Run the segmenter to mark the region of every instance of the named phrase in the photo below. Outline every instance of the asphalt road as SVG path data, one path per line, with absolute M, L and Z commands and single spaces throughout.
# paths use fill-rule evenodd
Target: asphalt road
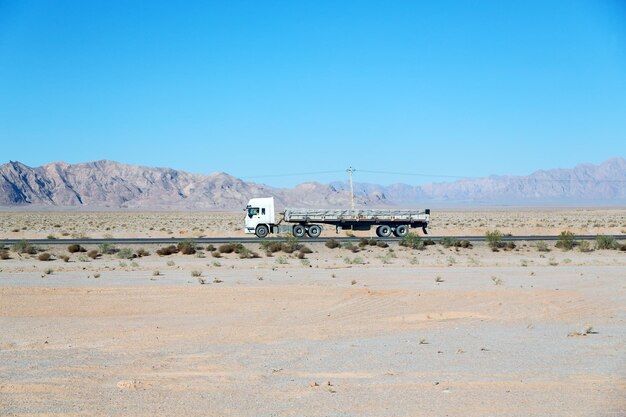
M 46 245 L 91 244 L 100 244 L 104 243 L 133 245 L 138 244 L 148 245 L 153 244 L 170 244 L 187 240 L 191 240 L 198 244 L 215 244 L 232 242 L 247 243 L 258 243 L 263 240 L 280 241 L 286 241 L 285 237 L 275 237 L 264 239 L 259 239 L 253 236 L 251 237 L 234 237 L 188 238 L 114 238 L 78 239 L 27 239 L 31 244 Z M 503 236 L 502 241 L 556 241 L 560 236 L 550 235 L 527 235 L 525 236 Z M 299 239 L 303 242 L 325 242 L 331 239 L 334 239 L 339 242 L 359 242 L 359 237 L 330 237 L 310 238 L 305 238 Z M 486 236 L 452 236 L 450 237 L 459 240 L 468 240 L 472 242 L 482 242 L 486 241 Z M 595 240 L 598 235 L 576 235 L 575 240 Z M 0 244 L 9 245 L 18 242 L 23 239 L 0 239 Z M 420 236 L 425 239 L 431 239 L 436 242 L 440 241 L 445 237 L 437 236 L 427 236 Z M 384 238 L 380 238 L 376 237 L 375 239 L 391 242 L 399 241 L 401 239 L 396 237 Z M 626 240 L 626 235 L 610 235 L 617 240 Z

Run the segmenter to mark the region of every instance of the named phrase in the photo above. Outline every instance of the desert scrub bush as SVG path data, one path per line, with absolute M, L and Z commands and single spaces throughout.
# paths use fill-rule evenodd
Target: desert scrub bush
M 112 254 L 116 252 L 116 248 L 111 244 L 109 243 L 103 243 L 98 246 L 98 251 L 102 254 Z
M 191 255 L 196 253 L 195 245 L 192 241 L 186 240 L 178 243 L 177 248 L 179 252 L 185 255 Z
M 616 240 L 611 236 L 602 235 L 598 235 L 596 238 L 596 248 L 601 250 L 612 249 L 617 249 L 619 245 L 618 244 Z
M 247 248 L 242 246 L 238 253 L 240 258 L 242 259 L 259 258 L 259 254 Z
M 489 231 L 486 233 L 486 237 L 488 245 L 492 250 L 492 251 L 496 251 L 501 247 L 503 246 L 502 238 L 502 234 L 499 230 L 495 230 L 493 231 Z
M 35 254 L 37 253 L 37 249 L 26 240 L 21 240 L 19 241 L 14 243 L 12 246 L 13 251 L 17 252 L 18 253 L 31 254 Z
M 537 242 L 536 242 L 535 246 L 538 252 L 549 252 L 550 250 L 550 249 L 547 243 L 543 241 L 539 241 Z
M 395 258 L 394 253 L 387 253 L 384 255 L 379 256 L 379 258 L 383 264 L 390 264 L 392 263 L 392 259 Z
M 54 271 L 52 268 L 48 268 L 44 270 L 44 274 L 47 275 L 51 275 L 55 272 Z
M 305 254 L 309 254 L 313 252 L 309 247 L 303 245 L 303 246 L 300 247 L 299 252 Z
M 409 232 L 400 240 L 399 245 L 405 247 L 413 249 L 421 250 L 425 249 L 425 245 L 421 237 L 413 233 Z
M 223 244 L 218 247 L 218 251 L 223 254 L 229 254 L 234 252 L 236 248 L 236 244 L 232 243 L 226 243 L 228 244 Z
M 138 248 L 140 249 L 137 249 L 135 253 L 136 253 L 137 257 L 145 257 L 150 255 L 150 252 L 149 252 L 142 248 Z
M 387 248 L 390 246 L 384 241 L 380 240 L 376 242 L 376 246 L 382 248 Z
M 208 252 L 212 252 L 216 250 L 217 249 L 213 246 L 215 245 L 210 244 L 206 246 L 205 250 Z
M 281 250 L 286 253 L 292 253 L 300 249 L 302 245 L 299 242 L 298 238 L 294 236 L 290 235 L 286 237 L 286 241 L 282 243 Z
M 52 258 L 51 254 L 45 252 L 40 254 L 39 253 L 38 260 L 41 261 L 50 261 Z
M 331 239 L 325 242 L 325 246 L 328 248 L 333 249 L 337 248 L 341 246 L 341 244 L 334 239 Z
M 346 257 L 345 256 L 344 261 L 346 264 L 350 264 L 361 265 L 365 263 L 363 259 L 359 257 L 356 257 L 352 259 L 350 257 Z
M 288 262 L 287 258 L 285 256 L 281 255 L 282 256 L 278 256 L 275 260 L 276 263 L 281 264 L 287 264 Z
M 160 256 L 168 256 L 172 254 L 178 253 L 178 247 L 173 245 L 169 245 L 169 246 L 161 248 L 160 248 L 155 252 Z
M 60 259 L 67 263 L 68 261 L 69 263 L 70 257 L 66 255 L 62 255 L 61 257 L 60 255 Z
M 456 246 L 458 241 L 455 238 L 446 236 L 441 241 L 442 246 L 444 246 L 444 248 L 448 248 L 452 246 Z
M 510 241 L 511 242 L 507 242 L 501 246 L 505 249 L 504 250 L 508 251 L 512 250 L 516 248 L 516 244 L 514 242 Z
M 1 250 L 0 251 L 0 260 L 6 260 L 10 259 L 10 255 L 8 251 L 3 249 Z
M 575 235 L 571 232 L 567 231 L 563 231 L 559 236 L 556 244 L 555 247 L 559 248 L 566 251 L 572 249 L 575 245 Z
M 202 276 L 202 272 L 197 270 L 193 270 L 192 272 L 191 270 L 191 276 L 194 277 L 198 277 Z
M 350 242 L 345 242 L 342 247 L 345 249 L 352 251 L 354 253 L 358 253 L 360 250 L 360 248 Z
M 131 248 L 121 248 L 116 254 L 117 257 L 121 259 L 132 259 L 136 256 Z
M 87 252 L 87 256 L 92 259 L 97 259 L 100 255 L 100 253 L 96 250 L 89 250 L 91 251 Z
M 593 251 L 593 250 L 589 241 L 585 240 L 581 241 L 580 241 L 578 245 L 578 249 L 579 251 L 584 253 Z
M 360 238 L 359 241 L 358 246 L 362 248 L 366 247 L 367 246 L 376 246 L 378 242 L 376 239 L 372 238 Z
M 219 251 L 215 250 L 216 251 L 211 252 L 211 256 L 215 258 L 221 258 L 221 253 Z
M 282 242 L 268 242 L 268 244 L 261 247 L 267 251 L 265 252 L 274 253 L 279 252 L 283 249 L 283 245 Z
M 71 253 L 86 252 L 86 249 L 80 245 L 78 244 L 72 244 L 67 247 L 68 252 Z

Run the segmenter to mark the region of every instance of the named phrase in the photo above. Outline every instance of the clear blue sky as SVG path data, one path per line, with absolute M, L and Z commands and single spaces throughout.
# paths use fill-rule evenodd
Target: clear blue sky
M 0 0 L 0 163 L 15 159 L 32 166 L 58 160 L 77 162 L 108 159 L 134 164 L 171 167 L 198 173 L 224 171 L 245 178 L 276 174 L 342 170 L 351 165 L 362 170 L 477 176 L 493 174 L 527 174 L 536 169 L 572 166 L 580 162 L 598 163 L 612 156 L 626 157 L 626 6 L 621 1 L 308 1 L 260 2 L 88 1 Z M 255 178 L 260 182 L 283 186 L 309 180 L 328 181 L 347 178 L 344 174 L 318 174 L 293 177 Z M 386 184 L 398 181 L 415 184 L 442 179 L 358 173 L 357 180 Z

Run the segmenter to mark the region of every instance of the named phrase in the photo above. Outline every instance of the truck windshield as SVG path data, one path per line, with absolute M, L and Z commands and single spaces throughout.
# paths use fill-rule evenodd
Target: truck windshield
M 255 215 L 258 215 L 259 212 L 259 208 L 255 207 L 251 207 L 249 208 L 248 209 L 248 216 L 251 217 Z

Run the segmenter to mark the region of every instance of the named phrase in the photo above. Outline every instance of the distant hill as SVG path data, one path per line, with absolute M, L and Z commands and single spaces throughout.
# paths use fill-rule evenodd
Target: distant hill
M 166 168 L 155 168 L 122 164 L 114 161 L 97 161 L 87 163 L 71 164 L 56 162 L 33 168 L 18 162 L 10 162 L 0 166 L 0 206 L 9 207 L 119 209 L 173 209 L 230 210 L 243 208 L 250 197 L 275 196 L 278 206 L 325 207 L 349 206 L 349 189 L 346 183 L 304 183 L 288 190 L 241 180 L 225 173 L 215 173 L 207 175 L 193 174 Z M 570 169 L 541 170 L 526 176 L 496 176 L 414 186 L 403 184 L 384 186 L 372 184 L 356 184 L 356 201 L 359 206 L 373 206 L 447 204 L 493 205 L 512 204 L 532 205 L 555 204 L 587 204 L 614 205 L 626 203 L 626 160 L 615 157 L 599 165 L 582 164 Z

